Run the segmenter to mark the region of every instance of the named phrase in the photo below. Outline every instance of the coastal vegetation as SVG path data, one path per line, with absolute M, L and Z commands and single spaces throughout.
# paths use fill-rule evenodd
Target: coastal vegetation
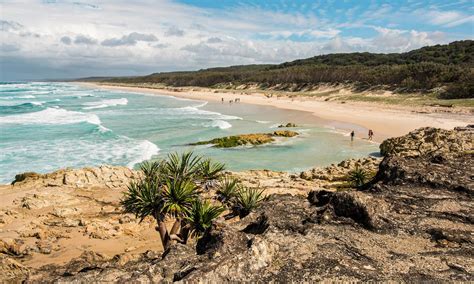
M 221 178 L 226 165 L 195 155 L 191 152 L 181 154 L 173 153 L 168 155 L 166 159 L 159 161 L 143 163 L 140 167 L 143 174 L 141 178 L 131 181 L 121 203 L 126 213 L 133 213 L 141 221 L 148 217 L 154 218 L 157 224 L 156 229 L 159 233 L 163 247 L 165 251 L 173 243 L 177 242 L 186 244 L 190 238 L 200 238 L 206 235 L 212 226 L 214 220 L 218 218 L 227 209 L 232 211 L 232 216 L 245 216 L 258 207 L 259 203 L 264 199 L 263 190 L 257 189 L 249 189 L 236 180 L 222 178 L 217 191 L 217 198 L 209 198 L 209 191 L 208 182 Z M 171 221 L 173 225 L 170 230 L 166 225 Z
M 380 54 L 364 52 L 321 55 L 305 59 L 297 60 L 276 65 L 249 65 L 204 69 L 198 71 L 155 73 L 147 76 L 135 77 L 110 78 L 102 81 L 114 83 L 151 84 L 162 84 L 175 87 L 194 86 L 232 89 L 247 85 L 255 85 L 262 90 L 268 89 L 298 92 L 309 90 L 322 84 L 341 85 L 349 85 L 359 91 L 378 89 L 390 90 L 399 93 L 433 93 L 438 99 L 462 99 L 474 97 L 474 40 L 463 40 L 444 45 L 429 46 L 403 53 Z
M 275 141 L 274 137 L 285 137 L 289 138 L 299 135 L 297 132 L 286 130 L 279 130 L 272 133 L 246 134 L 239 135 L 229 136 L 203 141 L 192 143 L 189 145 L 205 145 L 212 144 L 218 148 L 230 148 L 239 146 L 252 145 L 260 145 L 270 143 Z
M 159 232 L 163 248 L 167 249 L 174 240 L 185 244 L 190 236 L 202 236 L 210 227 L 213 221 L 225 210 L 221 205 L 213 205 L 203 198 L 201 194 L 204 188 L 200 187 L 206 180 L 218 177 L 224 169 L 224 165 L 212 161 L 195 155 L 191 152 L 180 154 L 175 153 L 169 154 L 166 160 L 143 163 L 140 168 L 144 174 L 142 178 L 131 182 L 121 203 L 126 212 L 135 214 L 141 221 L 151 215 L 157 222 L 157 231 Z M 169 231 L 165 222 L 170 219 L 174 220 L 173 227 Z
M 350 171 L 348 175 L 348 179 L 354 187 L 360 187 L 364 185 L 368 180 L 369 179 L 369 175 L 367 171 L 362 168 L 358 166 L 357 166 L 352 170 Z

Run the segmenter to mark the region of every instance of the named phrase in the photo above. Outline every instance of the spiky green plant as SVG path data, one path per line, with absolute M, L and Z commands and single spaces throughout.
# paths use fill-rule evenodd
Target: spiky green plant
M 237 195 L 237 191 L 240 185 L 240 181 L 237 179 L 230 177 L 225 177 L 219 180 L 217 193 L 219 201 L 226 204 L 230 202 Z
M 254 188 L 249 188 L 244 186 L 240 186 L 235 199 L 235 208 L 241 218 L 247 216 L 251 211 L 255 210 L 266 197 L 263 195 L 264 189 Z
M 214 180 L 217 179 L 225 168 L 225 165 L 221 163 L 212 161 L 213 160 L 208 158 L 200 162 L 198 167 L 199 177 L 204 181 Z
M 224 207 L 216 205 L 212 205 L 208 200 L 203 201 L 197 198 L 193 204 L 191 209 L 189 213 L 185 218 L 185 222 L 189 225 L 190 231 L 190 236 L 195 236 L 199 238 L 206 234 L 212 226 L 214 220 L 220 216 L 224 211 Z
M 121 202 L 125 212 L 135 214 L 141 221 L 148 216 L 152 216 L 158 224 L 157 229 L 159 232 L 164 249 L 168 249 L 172 241 L 177 241 L 186 242 L 189 227 L 183 228 L 183 221 L 188 220 L 188 217 L 192 215 L 199 216 L 193 210 L 199 209 L 198 207 L 194 208 L 196 200 L 199 199 L 200 188 L 196 184 L 202 184 L 202 177 L 211 178 L 215 178 L 222 170 L 224 166 L 218 163 L 212 163 L 209 159 L 201 163 L 202 157 L 196 156 L 191 152 L 180 154 L 175 153 L 167 155 L 167 159 L 158 162 L 144 162 L 140 167 L 143 173 L 141 180 L 131 182 Z M 195 218 L 194 228 L 198 232 L 202 232 L 203 229 L 207 228 L 212 216 L 217 212 L 221 213 L 220 209 L 216 209 L 208 204 L 203 204 L 201 207 L 202 219 Z M 175 222 L 169 232 L 164 222 L 167 218 L 174 218 Z
M 367 181 L 369 177 L 369 175 L 364 169 L 357 166 L 353 170 L 349 172 L 348 176 L 348 180 L 350 181 L 352 185 L 356 187 L 360 187 L 364 185 Z
M 155 181 L 159 179 L 160 179 L 161 170 L 162 166 L 162 163 L 157 161 L 146 161 L 141 163 L 139 167 L 142 172 L 143 172 L 144 178 L 145 180 L 150 181 Z
M 180 218 L 188 213 L 193 203 L 198 196 L 198 188 L 192 181 L 186 180 L 172 180 L 170 179 L 166 181 L 166 186 L 164 186 L 162 191 L 163 207 L 163 212 L 168 215 L 175 218 Z
M 190 180 L 194 179 L 199 172 L 199 165 L 202 158 L 199 156 L 195 156 L 193 152 L 186 152 L 181 154 L 177 153 L 172 153 L 168 154 L 167 159 L 163 163 L 162 169 L 164 174 L 168 176 L 168 178 L 176 180 Z
M 163 247 L 167 249 L 169 241 L 169 236 L 164 222 L 165 216 L 163 210 L 165 203 L 162 193 L 162 185 L 156 180 L 150 180 L 145 179 L 137 181 L 133 181 L 129 184 L 128 189 L 124 194 L 121 204 L 123 207 L 125 212 L 134 214 L 141 221 L 148 216 L 152 216 L 156 221 L 158 225 L 157 229 L 159 232 Z

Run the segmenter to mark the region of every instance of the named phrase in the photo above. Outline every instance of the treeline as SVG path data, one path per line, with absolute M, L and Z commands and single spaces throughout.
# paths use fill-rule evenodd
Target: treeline
M 159 83 L 174 86 L 193 86 L 212 87 L 226 85 L 257 84 L 263 88 L 278 87 L 291 91 L 296 91 L 323 83 L 336 84 L 350 84 L 361 90 L 375 87 L 395 90 L 399 92 L 424 92 L 439 88 L 439 96 L 444 99 L 465 98 L 474 98 L 474 41 L 467 40 L 452 43 L 448 45 L 440 45 L 423 48 L 405 53 L 394 54 L 350 53 L 324 55 L 277 65 L 258 65 L 236 66 L 221 68 L 214 68 L 190 72 L 180 72 L 158 73 L 140 77 L 121 78 L 109 79 L 108 81 L 128 83 Z

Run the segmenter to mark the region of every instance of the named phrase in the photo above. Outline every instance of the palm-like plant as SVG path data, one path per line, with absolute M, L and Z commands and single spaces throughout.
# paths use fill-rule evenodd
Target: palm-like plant
M 201 162 L 200 161 L 198 168 L 199 176 L 203 181 L 216 180 L 225 168 L 224 164 L 218 162 L 214 162 L 210 159 L 206 159 Z
M 187 152 L 182 154 L 174 153 L 168 154 L 167 160 L 163 162 L 163 171 L 170 179 L 179 180 L 191 180 L 196 177 L 199 172 L 199 165 L 202 158 L 194 155 L 193 152 Z
M 156 221 L 158 225 L 157 229 L 159 232 L 163 247 L 168 247 L 169 236 L 164 221 L 163 209 L 165 202 L 162 196 L 162 191 L 161 186 L 157 180 L 148 180 L 144 179 L 137 182 L 132 181 L 128 187 L 128 191 L 124 193 L 124 198 L 120 201 L 126 213 L 133 213 L 141 221 L 148 216 L 152 216 Z
M 144 178 L 146 180 L 150 181 L 154 181 L 160 179 L 160 176 L 162 164 L 161 162 L 153 161 L 154 162 L 148 161 L 144 161 L 146 162 L 141 163 L 139 167 L 142 172 L 143 172 Z
M 195 236 L 199 238 L 208 232 L 212 225 L 214 219 L 218 218 L 222 214 L 225 209 L 221 206 L 212 205 L 208 200 L 203 201 L 197 198 L 193 204 L 191 209 L 185 220 L 189 227 L 191 236 Z
M 166 186 L 163 187 L 162 198 L 164 202 L 162 211 L 174 218 L 178 218 L 186 214 L 190 209 L 194 201 L 198 196 L 198 188 L 192 181 L 186 180 L 172 180 L 170 179 L 166 181 Z
M 230 202 L 235 196 L 236 198 L 238 187 L 239 189 L 240 184 L 239 180 L 229 177 L 224 177 L 219 181 L 218 188 L 217 192 L 219 201 L 220 201 L 225 204 Z
M 355 166 L 357 167 L 353 170 L 349 172 L 348 177 L 349 181 L 356 187 L 360 187 L 364 185 L 366 183 L 369 176 L 367 172 L 363 169 L 357 166 Z
M 140 168 L 143 172 L 143 176 L 139 181 L 131 182 L 121 202 L 126 212 L 133 213 L 142 221 L 146 216 L 153 216 L 158 224 L 157 229 L 159 232 L 164 249 L 168 248 L 172 240 L 179 240 L 185 242 L 178 236 L 183 219 L 188 216 L 195 200 L 198 199 L 199 189 L 195 182 L 199 177 L 199 168 L 201 157 L 194 156 L 192 152 L 181 154 L 174 153 L 169 155 L 166 160 L 158 162 L 146 162 L 141 164 Z M 164 222 L 167 217 L 174 218 L 175 220 L 170 232 L 166 227 Z
M 267 198 L 263 194 L 264 190 L 257 188 L 250 188 L 241 186 L 237 192 L 235 203 L 235 209 L 238 213 L 241 218 L 247 216 L 251 211 L 255 209 L 259 206 L 260 202 L 264 201 Z

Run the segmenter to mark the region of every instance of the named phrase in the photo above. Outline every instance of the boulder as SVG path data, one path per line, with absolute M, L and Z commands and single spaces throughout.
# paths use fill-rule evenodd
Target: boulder
M 415 130 L 404 136 L 387 139 L 380 146 L 380 151 L 383 156 L 391 156 L 393 155 L 407 157 L 414 157 L 426 155 L 436 155 L 443 154 L 447 155 L 471 151 L 474 151 L 474 125 L 467 125 L 469 126 L 456 128 L 453 130 L 448 130 L 429 127 L 422 128 Z

